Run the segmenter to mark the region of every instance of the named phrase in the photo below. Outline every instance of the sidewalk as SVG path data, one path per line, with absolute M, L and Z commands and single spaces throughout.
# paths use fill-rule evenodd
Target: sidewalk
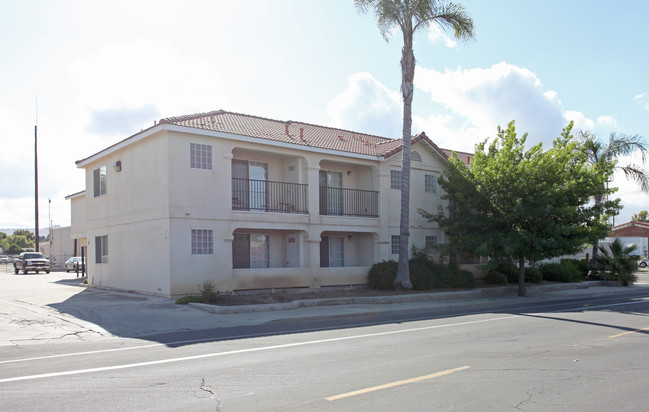
M 281 319 L 319 318 L 336 317 L 390 311 L 408 311 L 425 308 L 431 312 L 456 308 L 478 309 L 487 307 L 502 306 L 510 304 L 538 302 L 552 300 L 564 300 L 576 298 L 586 298 L 619 294 L 645 290 L 649 293 L 649 284 L 639 284 L 631 287 L 605 286 L 599 281 L 588 281 L 579 283 L 535 285 L 526 285 L 527 294 L 523 297 L 517 296 L 517 285 L 472 290 L 410 294 L 375 297 L 360 297 L 298 300 L 286 303 L 279 303 L 256 305 L 224 306 L 190 303 L 191 307 L 217 315 L 257 314 L 258 318 Z
M 304 300 L 278 304 L 239 306 L 217 306 L 198 304 L 176 305 L 172 299 L 135 293 L 85 287 L 74 273 L 56 272 L 49 274 L 18 275 L 0 270 L 0 283 L 3 289 L 0 300 L 0 346 L 17 346 L 46 341 L 85 341 L 115 336 L 126 338 L 144 338 L 152 335 L 193 330 L 247 326 L 256 326 L 279 321 L 304 321 L 345 317 L 371 317 L 379 314 L 418 311 L 433 314 L 455 309 L 476 310 L 545 301 L 595 297 L 649 291 L 649 274 L 645 274 L 640 284 L 631 287 L 599 286 L 593 282 L 570 284 L 528 285 L 528 297 L 517 297 L 517 286 L 446 292 L 423 293 L 375 297 Z

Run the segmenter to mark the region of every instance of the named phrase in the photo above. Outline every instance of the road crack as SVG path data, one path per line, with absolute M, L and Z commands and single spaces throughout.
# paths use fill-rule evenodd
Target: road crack
M 222 402 L 217 397 L 216 393 L 216 389 L 207 385 L 206 386 L 205 377 L 201 378 L 201 383 L 199 388 L 201 391 L 209 393 L 209 394 L 208 398 L 214 400 L 216 403 L 216 407 L 215 411 L 220 412 L 221 410 Z M 205 399 L 205 397 L 196 395 L 198 396 L 197 397 Z

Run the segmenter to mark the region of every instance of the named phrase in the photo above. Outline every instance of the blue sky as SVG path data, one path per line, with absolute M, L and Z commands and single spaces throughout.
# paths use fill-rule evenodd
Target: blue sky
M 49 198 L 53 225 L 70 224 L 69 202 L 63 197 L 84 189 L 84 176 L 74 163 L 166 117 L 221 109 L 283 120 L 296 120 L 391 137 L 401 136 L 400 58 L 401 38 L 398 32 L 387 44 L 378 31 L 372 15 L 357 14 L 352 1 L 273 0 L 241 1 L 19 1 L 0 0 L 0 148 L 0 228 L 33 227 L 33 134 L 38 106 L 40 222 L 47 227 Z M 612 132 L 649 136 L 648 28 L 644 20 L 649 13 L 649 2 L 636 1 L 468 0 L 461 2 L 472 15 L 476 28 L 476 39 L 467 43 L 457 43 L 432 28 L 418 33 L 415 44 L 416 68 L 413 110 L 413 133 L 423 131 L 441 147 L 470 152 L 476 143 L 496 134 L 496 128 L 516 119 L 518 132 L 528 132 L 528 142 L 549 144 L 572 119 L 576 129 L 592 130 L 605 139 Z M 649 196 L 618 175 L 614 183 L 625 207 L 615 223 L 627 222 L 633 214 L 649 208 Z

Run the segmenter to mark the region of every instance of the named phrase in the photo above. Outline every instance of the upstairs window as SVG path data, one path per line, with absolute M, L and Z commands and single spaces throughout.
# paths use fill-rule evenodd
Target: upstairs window
M 106 167 L 105 165 L 93 171 L 93 189 L 94 197 L 98 197 L 106 194 Z
M 203 144 L 190 143 L 190 167 L 196 169 L 212 170 L 212 146 Z
M 433 175 L 426 174 L 425 177 L 425 192 L 428 193 L 437 193 L 437 176 Z
M 401 188 L 401 171 L 399 170 L 391 170 L 390 173 L 390 181 L 391 189 L 395 189 L 400 190 Z

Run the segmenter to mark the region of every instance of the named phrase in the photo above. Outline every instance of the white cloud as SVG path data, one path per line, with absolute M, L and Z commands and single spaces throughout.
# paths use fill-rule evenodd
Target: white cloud
M 402 112 L 401 94 L 390 90 L 378 81 L 369 73 L 357 73 L 348 77 L 348 87 L 328 104 L 326 112 L 332 126 L 393 138 L 401 138 Z
M 413 109 L 413 134 L 424 130 L 440 147 L 462 151 L 473 151 L 475 144 L 495 136 L 498 126 L 504 127 L 514 119 L 519 133 L 528 133 L 528 144 L 543 143 L 547 149 L 571 120 L 574 124 L 573 133 L 579 130 L 593 130 L 596 123 L 581 112 L 565 110 L 557 92 L 544 89 L 540 79 L 530 70 L 502 62 L 489 68 L 462 69 L 439 71 L 418 67 L 414 82 L 417 88 L 429 94 L 431 101 L 441 109 L 427 115 L 417 111 L 417 105 Z M 327 112 L 332 124 L 339 127 L 367 132 L 390 137 L 399 137 L 401 133 L 401 97 L 398 92 L 390 90 L 368 73 L 359 73 L 348 77 L 348 87 L 329 104 Z M 609 116 L 603 116 L 598 119 L 598 125 L 612 125 L 616 120 Z
M 428 38 L 432 43 L 436 43 L 443 42 L 447 48 L 453 48 L 457 46 L 457 42 L 450 37 L 441 29 L 439 25 L 435 23 L 430 23 L 428 29 Z
M 618 126 L 617 120 L 614 118 L 610 116 L 599 116 L 597 119 L 597 126 L 599 126 L 615 128 Z
M 595 124 L 592 120 L 587 118 L 583 113 L 576 111 L 566 111 L 564 115 L 567 120 L 574 122 L 573 133 L 581 130 L 586 131 L 593 131 Z
M 633 100 L 636 104 L 649 111 L 649 94 L 647 93 L 642 93 L 640 94 L 635 96 Z
M 453 148 L 470 146 L 496 134 L 497 126 L 506 126 L 511 120 L 515 120 L 519 133 L 529 133 L 528 142 L 533 144 L 542 141 L 546 147 L 557 137 L 570 120 L 576 120 L 577 128 L 591 126 L 593 122 L 578 112 L 566 112 L 556 92 L 544 90 L 540 79 L 530 70 L 502 62 L 486 69 L 478 68 L 439 71 L 418 67 L 415 79 L 415 86 L 429 94 L 432 101 L 444 106 L 449 113 L 464 120 L 465 124 L 454 132 L 470 140 L 463 142 L 455 141 Z

